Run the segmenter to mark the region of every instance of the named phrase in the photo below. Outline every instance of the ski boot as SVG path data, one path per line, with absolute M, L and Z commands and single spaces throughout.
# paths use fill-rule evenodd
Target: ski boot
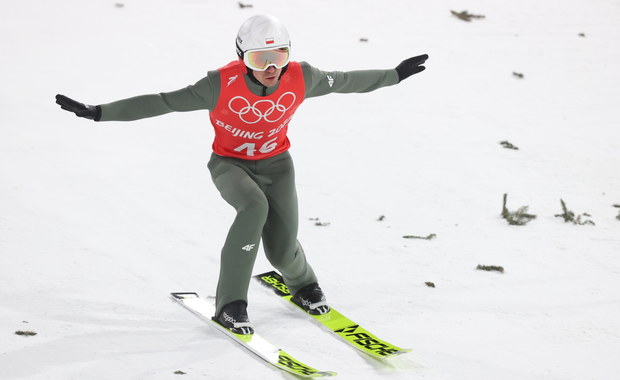
M 295 294 L 290 300 L 308 313 L 314 315 L 319 315 L 326 314 L 331 310 L 327 303 L 326 298 L 318 283 L 313 283 L 304 287 L 297 292 Z
M 247 301 L 239 300 L 230 303 L 224 306 L 218 315 L 214 316 L 212 319 L 235 334 L 246 335 L 250 335 L 254 333 L 254 330 L 249 320 L 247 313 Z

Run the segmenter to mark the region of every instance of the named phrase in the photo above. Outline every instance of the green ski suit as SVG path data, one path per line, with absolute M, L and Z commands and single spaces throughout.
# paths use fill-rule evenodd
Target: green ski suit
M 293 293 L 317 279 L 297 239 L 298 225 L 298 209 L 293 162 L 288 151 L 276 156 L 259 160 L 247 160 L 213 154 L 208 165 L 214 183 L 224 199 L 236 209 L 236 217 L 230 229 L 221 253 L 221 265 L 216 300 L 217 313 L 228 303 L 238 300 L 247 301 L 247 293 L 259 243 L 262 239 L 264 251 L 271 264 L 282 273 L 286 283 Z M 173 112 L 181 112 L 199 110 L 213 110 L 217 103 L 222 81 L 218 70 L 213 70 L 195 84 L 172 92 L 137 96 L 101 105 L 101 121 L 128 121 L 151 117 Z M 399 83 L 397 71 L 393 69 L 384 70 L 336 71 L 328 72 L 319 70 L 305 62 L 301 62 L 305 87 L 305 99 L 332 93 L 363 93 Z M 266 96 L 277 90 L 278 85 L 267 88 L 252 80 L 248 75 L 244 75 L 245 84 L 253 94 Z

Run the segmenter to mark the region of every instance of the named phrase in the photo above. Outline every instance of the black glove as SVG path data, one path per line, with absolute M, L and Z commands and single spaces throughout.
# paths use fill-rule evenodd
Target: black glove
M 75 113 L 79 117 L 90 119 L 95 121 L 99 121 L 101 117 L 101 110 L 100 106 L 86 105 L 82 103 L 76 101 L 63 95 L 57 94 L 56 97 L 56 103 L 60 105 L 62 109 Z
M 412 75 L 416 74 L 426 69 L 422 66 L 429 57 L 425 54 L 421 55 L 407 59 L 400 63 L 396 68 L 397 74 L 398 72 L 399 82 L 407 78 Z

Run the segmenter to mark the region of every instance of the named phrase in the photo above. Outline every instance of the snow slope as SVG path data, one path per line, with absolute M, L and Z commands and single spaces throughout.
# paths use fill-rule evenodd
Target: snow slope
M 52 97 L 58 92 L 92 104 L 183 87 L 234 58 L 233 38 L 240 23 L 254 13 L 271 13 L 283 19 L 293 38 L 294 57 L 324 69 L 391 68 L 409 56 L 429 53 L 428 70 L 396 86 L 361 95 L 334 95 L 308 100 L 296 115 L 290 134 L 297 168 L 301 221 L 300 239 L 330 300 L 340 310 L 384 338 L 414 351 L 385 364 L 368 359 L 324 333 L 253 285 L 249 315 L 262 334 L 310 365 L 339 372 L 339 379 L 620 379 L 620 222 L 615 204 L 620 204 L 620 50 L 620 3 L 614 0 L 434 1 L 252 1 L 253 8 L 240 9 L 235 1 L 183 0 L 55 1 L 0 1 L 0 270 L 0 379 L 291 379 L 265 365 L 167 299 L 169 292 L 193 290 L 205 295 L 214 294 L 220 248 L 233 213 L 216 192 L 206 169 L 212 135 L 206 112 L 169 115 L 130 123 L 95 124 L 59 110 Z M 527 205 L 539 217 L 525 226 L 510 226 L 499 216 L 504 192 L 511 210 Z M 553 216 L 562 212 L 560 198 L 577 214 L 588 213 L 597 225 L 573 225 Z M 453 9 L 487 16 L 467 23 L 449 14 Z M 478 264 L 503 266 L 504 274 L 475 270 Z M 266 259 L 259 257 L 255 272 L 270 269 Z M 404 235 L 424 236 L 434 233 L 434 240 L 403 239 Z M 13 334 L 19 329 L 36 331 L 32 338 Z M 498 144 L 505 139 L 520 148 L 511 151 Z M 331 224 L 320 228 L 309 218 Z

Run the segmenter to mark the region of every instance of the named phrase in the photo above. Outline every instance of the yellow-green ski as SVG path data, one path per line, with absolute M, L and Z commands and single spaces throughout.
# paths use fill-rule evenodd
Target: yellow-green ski
M 319 315 L 314 315 L 308 314 L 291 301 L 292 296 L 281 275 L 274 271 L 253 276 L 262 285 L 270 289 L 281 298 L 289 302 L 308 316 L 312 318 L 326 328 L 335 335 L 353 347 L 373 357 L 382 359 L 406 353 L 412 350 L 401 348 L 377 337 L 365 329 L 330 306 L 331 310 L 327 314 Z

